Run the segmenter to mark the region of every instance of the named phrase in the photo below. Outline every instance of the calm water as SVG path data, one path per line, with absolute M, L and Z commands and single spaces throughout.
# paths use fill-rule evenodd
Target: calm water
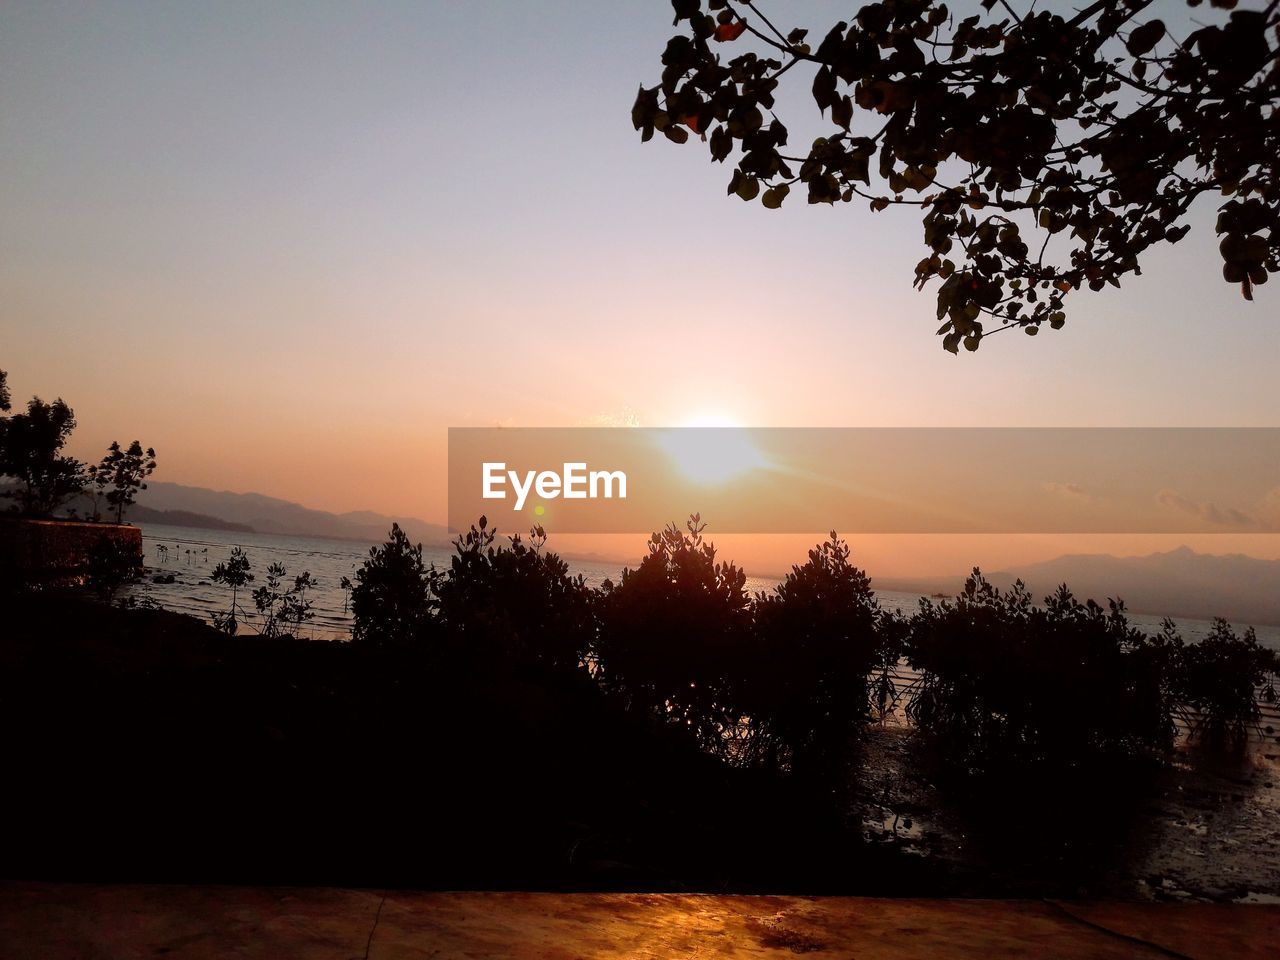
M 256 578 L 250 589 L 262 582 L 268 565 L 277 561 L 285 566 L 289 578 L 308 570 L 319 585 L 310 595 L 315 616 L 308 631 L 317 638 L 347 637 L 352 625 L 340 579 L 351 577 L 368 556 L 370 546 L 351 541 L 210 530 L 147 523 L 142 527 L 145 562 L 149 569 L 148 579 L 133 591 L 152 598 L 166 608 L 207 619 L 229 607 L 230 589 L 209 580 L 215 564 L 226 559 L 235 545 L 243 548 L 250 558 Z M 589 585 L 597 586 L 607 578 L 618 579 L 622 564 L 583 560 L 568 560 L 573 573 L 581 574 Z M 881 590 L 878 595 L 883 606 L 912 612 L 920 599 L 916 594 Z M 1178 620 L 1184 639 L 1195 640 L 1205 635 L 1212 626 L 1208 621 Z M 424 561 L 447 568 L 452 550 L 444 547 L 424 547 Z M 1261 643 L 1280 651 L 1280 627 L 1262 626 L 1257 630 Z M 1135 627 L 1151 632 L 1159 630 L 1161 616 L 1132 614 L 1130 618 Z M 769 590 L 778 582 L 775 578 L 747 577 L 748 591 Z M 155 574 L 175 576 L 172 585 L 149 582 Z M 243 607 L 252 612 L 252 602 L 246 594 L 242 598 Z

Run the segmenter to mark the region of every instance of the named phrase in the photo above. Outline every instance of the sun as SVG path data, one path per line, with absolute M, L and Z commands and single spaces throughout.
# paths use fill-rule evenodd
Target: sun
M 657 442 L 683 476 L 696 484 L 709 486 L 722 484 L 755 470 L 768 466 L 768 461 L 753 441 L 749 431 L 727 416 L 709 413 L 693 416 L 681 426 L 657 431 Z

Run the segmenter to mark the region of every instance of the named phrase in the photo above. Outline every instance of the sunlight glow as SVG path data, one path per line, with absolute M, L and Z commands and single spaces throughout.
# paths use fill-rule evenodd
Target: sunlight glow
M 716 414 L 703 414 L 692 418 L 684 426 L 660 432 L 658 442 L 663 451 L 671 458 L 679 472 L 688 479 L 700 485 L 719 485 L 753 470 L 769 466 L 768 460 L 752 441 L 747 432 L 729 418 Z

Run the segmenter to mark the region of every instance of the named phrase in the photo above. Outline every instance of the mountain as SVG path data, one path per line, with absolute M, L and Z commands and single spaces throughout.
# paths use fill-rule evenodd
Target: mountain
M 246 524 L 238 523 L 185 510 L 157 510 L 140 504 L 136 504 L 127 510 L 127 519 L 130 523 L 137 524 L 155 523 L 204 529 L 222 530 L 232 532 L 254 532 L 253 528 Z
M 1198 619 L 1221 616 L 1237 624 L 1280 625 L 1280 560 L 1266 560 L 1238 554 L 1224 555 L 1202 554 L 1184 546 L 1172 551 L 1132 557 L 1120 557 L 1104 554 L 1074 554 L 987 575 L 992 583 L 1005 588 L 1018 578 L 1024 581 L 1038 600 L 1065 582 L 1079 599 L 1092 598 L 1105 604 L 1107 598 L 1124 599 L 1128 610 L 1139 613 Z M 919 579 L 877 579 L 876 585 L 886 589 L 953 595 L 963 587 L 965 575 Z
M 445 527 L 412 517 L 393 517 L 369 511 L 356 511 L 340 514 L 308 508 L 294 502 L 255 493 L 235 493 L 154 480 L 138 497 L 138 507 L 163 512 L 182 511 L 247 527 L 256 532 L 309 537 L 356 540 L 371 543 L 384 541 L 392 523 L 397 522 L 413 540 L 431 544 L 445 544 L 449 540 Z M 128 519 L 144 519 L 139 515 L 131 513 Z M 155 518 L 152 522 L 175 522 Z

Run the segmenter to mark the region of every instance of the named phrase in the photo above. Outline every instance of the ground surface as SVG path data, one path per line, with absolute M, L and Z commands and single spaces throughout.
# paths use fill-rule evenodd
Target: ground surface
M 1240 753 L 1220 757 L 1179 748 L 1174 762 L 1140 791 L 1111 790 L 1092 780 L 1064 784 L 1061 794 L 989 792 L 973 796 L 975 809 L 962 810 L 953 798 L 969 799 L 958 788 L 939 791 L 902 729 L 872 729 L 868 734 L 862 781 L 869 785 L 858 808 L 867 842 L 915 856 L 967 880 L 959 891 L 970 896 L 1061 896 L 1131 900 L 1199 900 L 1211 902 L 1280 904 L 1280 737 L 1274 716 L 1269 716 Z
M 160 957 L 181 960 L 207 958 L 363 960 L 481 958 L 766 958 L 802 955 L 845 960 L 1036 957 L 1073 958 L 1271 958 L 1280 936 L 1280 907 L 1181 903 L 1065 903 L 1054 901 L 894 900 L 840 897 L 812 898 L 770 896 L 377 892 L 348 889 L 11 883 L 0 885 L 0 955 L 15 960 L 129 960 Z

